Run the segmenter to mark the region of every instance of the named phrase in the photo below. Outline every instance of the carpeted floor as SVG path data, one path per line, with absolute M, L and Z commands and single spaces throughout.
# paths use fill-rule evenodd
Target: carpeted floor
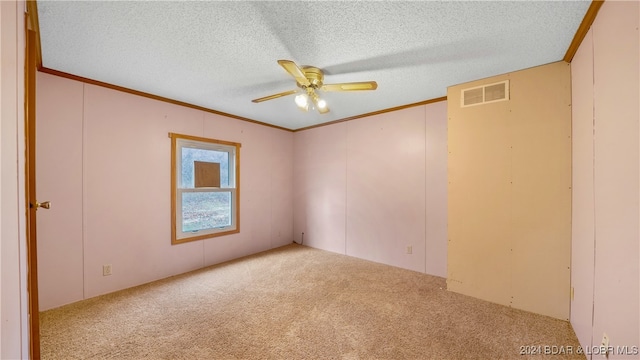
M 42 359 L 525 359 L 530 358 L 585 359 L 575 353 L 579 345 L 570 323 L 490 303 L 447 291 L 444 279 L 298 245 L 284 247 L 148 284 L 83 301 L 40 313 Z

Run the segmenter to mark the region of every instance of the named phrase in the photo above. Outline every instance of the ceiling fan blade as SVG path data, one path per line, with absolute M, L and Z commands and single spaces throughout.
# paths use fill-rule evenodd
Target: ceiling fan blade
M 369 90 L 373 90 L 377 89 L 377 83 L 374 81 L 369 81 L 365 82 L 356 82 L 348 83 L 330 84 L 326 84 L 321 87 L 321 90 L 326 91 L 356 91 Z
M 278 60 L 278 64 L 282 66 L 286 71 L 294 77 L 298 84 L 305 86 L 310 86 L 310 82 L 305 76 L 303 72 L 293 61 L 287 60 Z
M 284 92 L 280 93 L 271 95 L 264 97 L 252 100 L 252 102 L 257 103 L 274 99 L 294 94 L 298 92 L 298 90 L 291 90 Z

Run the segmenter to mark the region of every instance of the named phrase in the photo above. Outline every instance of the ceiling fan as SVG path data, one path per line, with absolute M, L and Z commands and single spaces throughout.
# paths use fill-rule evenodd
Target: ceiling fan
M 296 85 L 301 89 L 297 89 L 275 94 L 252 100 L 252 102 L 257 103 L 299 93 L 295 98 L 295 102 L 298 107 L 307 112 L 309 108 L 309 99 L 314 104 L 318 111 L 322 114 L 330 112 L 325 100 L 318 97 L 317 90 L 328 91 L 352 91 L 375 90 L 378 84 L 374 81 L 344 83 L 332 84 L 323 84 L 324 75 L 321 69 L 311 66 L 304 66 L 300 67 L 290 60 L 278 60 L 278 64 L 282 66 L 296 81 Z

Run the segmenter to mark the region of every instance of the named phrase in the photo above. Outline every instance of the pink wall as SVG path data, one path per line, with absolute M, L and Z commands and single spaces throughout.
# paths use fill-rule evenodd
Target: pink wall
M 52 200 L 53 208 L 38 218 L 40 301 L 42 310 L 155 280 L 286 244 L 292 242 L 292 157 L 293 133 L 232 119 L 45 74 L 38 73 L 38 189 L 40 196 Z M 241 142 L 241 232 L 237 234 L 172 246 L 170 242 L 170 132 Z M 104 277 L 102 273 L 102 264 L 112 264 L 113 275 Z
M 299 241 L 303 231 L 306 245 L 369 260 L 440 276 L 446 276 L 446 209 L 447 205 L 446 168 L 446 101 L 294 133 L 294 238 Z M 407 254 L 407 246 L 412 246 L 412 254 Z
M 418 271 L 425 271 L 426 242 L 425 231 L 426 225 L 425 134 L 425 111 L 423 106 L 394 112 L 393 116 L 381 115 L 347 123 L 347 176 L 346 187 L 347 195 L 346 210 L 347 233 L 346 254 L 365 259 Z M 406 254 L 406 246 L 412 246 L 412 254 Z
M 25 3 L 21 1 L 0 1 L 0 160 L 0 317 L 0 359 L 14 359 L 27 358 L 29 353 L 27 294 L 26 287 L 26 217 L 24 165 L 25 160 L 24 125 L 24 68 L 25 50 L 24 21 Z
M 591 346 L 593 298 L 594 236 L 594 203 L 593 199 L 594 187 L 594 169 L 593 152 L 594 148 L 593 117 L 593 60 L 592 56 L 593 44 L 593 35 L 590 29 L 578 50 L 571 64 L 572 80 L 572 230 L 571 285 L 574 289 L 574 298 L 571 303 L 571 322 L 578 338 L 583 347 Z
M 66 304 L 83 298 L 83 229 L 82 225 L 83 185 L 83 87 L 81 83 L 69 81 L 55 77 L 47 77 L 49 88 L 37 86 L 37 143 L 36 152 L 37 176 L 36 191 L 41 200 L 52 201 L 52 209 L 39 211 L 37 216 L 38 232 L 39 302 L 43 309 L 54 307 L 58 304 Z M 65 279 L 61 289 L 60 279 Z M 65 239 L 58 242 L 54 239 Z M 50 91 L 51 86 L 56 90 Z
M 205 114 L 204 133 L 206 137 L 217 138 L 242 143 L 241 154 L 241 233 L 206 240 L 204 244 L 205 264 L 209 265 L 236 258 L 248 254 L 266 250 L 292 242 L 293 217 L 292 212 L 292 162 L 293 134 L 263 126 L 247 126 L 247 123 L 211 114 Z
M 294 133 L 294 240 L 309 246 L 343 254 L 346 253 L 346 168 L 347 122 L 300 132 Z
M 447 274 L 448 221 L 447 210 L 448 205 L 447 182 L 448 145 L 447 140 L 447 104 L 444 102 L 425 106 L 425 127 L 426 131 L 425 158 L 426 163 L 425 167 L 426 173 L 425 178 L 426 186 L 425 190 L 426 204 L 426 236 L 428 247 L 425 259 L 425 272 L 443 277 Z
M 583 42 L 572 64 L 573 87 L 574 157 L 574 210 L 573 215 L 572 284 L 575 289 L 575 299 L 572 304 L 571 322 L 583 346 L 599 345 L 604 332 L 608 334 L 611 346 L 640 346 L 639 276 L 640 199 L 640 141 L 639 76 L 640 50 L 638 29 L 639 23 L 639 2 L 606 1 L 603 5 L 588 35 Z M 637 358 L 637 355 L 625 357 L 620 354 L 612 354 L 609 358 Z

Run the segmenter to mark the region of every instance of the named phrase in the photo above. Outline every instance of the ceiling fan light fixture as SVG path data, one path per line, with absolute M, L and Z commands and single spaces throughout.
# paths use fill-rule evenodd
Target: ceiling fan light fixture
M 295 97 L 295 102 L 297 106 L 301 109 L 305 111 L 308 111 L 309 103 L 309 99 L 307 94 L 300 94 Z
M 290 60 L 278 60 L 278 64 L 282 66 L 288 74 L 294 78 L 299 89 L 279 93 L 252 100 L 252 102 L 257 103 L 282 97 L 298 93 L 294 100 L 297 106 L 304 111 L 309 111 L 309 108 L 316 110 L 321 114 L 325 114 L 330 111 L 327 102 L 316 94 L 316 90 L 338 92 L 351 91 L 374 90 L 378 87 L 375 81 L 328 84 L 324 84 L 324 75 L 322 70 L 318 68 L 310 66 L 306 66 L 300 67 Z

